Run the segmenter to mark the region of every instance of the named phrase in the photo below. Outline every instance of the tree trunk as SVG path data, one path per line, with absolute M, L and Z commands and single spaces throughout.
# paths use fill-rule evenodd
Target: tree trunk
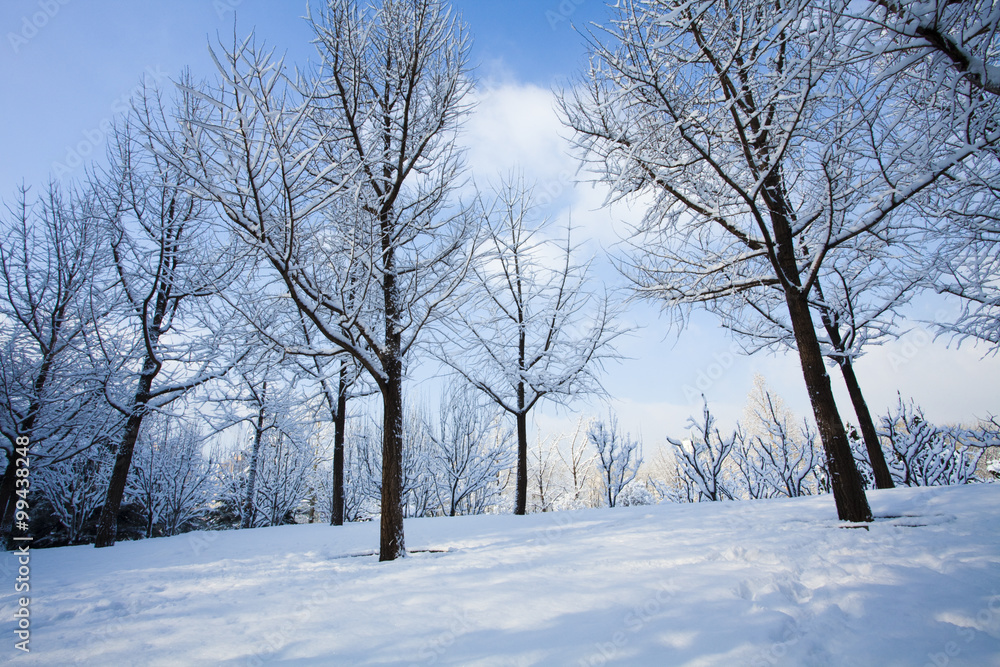
M 527 441 L 526 414 L 523 409 L 524 403 L 524 386 L 522 382 L 518 387 L 518 403 L 519 411 L 516 416 L 518 446 L 515 515 L 525 515 L 526 509 L 528 477 L 527 462 Z
M 333 498 L 331 520 L 331 525 L 339 526 L 344 524 L 345 501 L 344 486 L 344 450 L 346 419 L 346 409 L 348 388 L 346 364 L 342 363 L 340 369 L 334 424 L 335 428 L 334 439 L 333 472 Z
M 113 546 L 117 537 L 117 521 L 136 442 L 147 409 L 153 380 L 159 369 L 159 365 L 151 357 L 147 356 L 133 402 L 131 413 L 127 419 L 123 435 L 119 444 L 114 467 L 103 507 L 99 518 L 95 546 L 99 548 Z
M 127 420 L 124 433 L 119 446 L 105 501 L 100 515 L 95 544 L 97 548 L 113 546 L 117 538 L 117 521 L 133 456 L 134 448 L 145 413 L 145 406 L 148 399 L 148 389 L 144 400 L 140 401 L 140 395 L 137 394 L 132 413 Z
M 786 300 L 795 336 L 804 378 L 821 438 L 826 452 L 830 474 L 830 480 L 839 518 L 844 521 L 865 522 L 873 520 L 865 494 L 862 481 L 854 462 L 843 423 L 839 415 L 821 351 L 815 332 L 807 299 L 804 295 L 793 290 L 786 290 Z
M 262 386 L 259 407 L 255 429 L 254 438 L 249 465 L 247 488 L 240 528 L 245 529 L 252 528 L 255 511 L 254 499 L 260 447 L 264 430 L 265 404 L 267 385 L 266 380 Z
M 387 381 L 382 389 L 383 407 L 382 484 L 381 492 L 380 561 L 389 561 L 405 556 L 403 521 L 402 491 L 403 406 L 401 365 L 397 360 L 389 370 Z
M 839 364 L 857 416 L 875 478 L 877 489 L 885 489 L 894 488 L 894 484 L 883 453 L 875 426 L 854 371 L 853 366 L 849 359 L 844 358 Z
M 839 354 L 835 359 L 841 369 L 865 442 L 870 463 L 874 472 L 877 489 L 894 487 L 871 415 L 863 396 L 844 342 L 836 322 L 836 313 L 832 313 L 825 305 L 820 308 L 821 319 L 834 348 Z M 821 285 L 817 278 L 815 289 L 822 304 L 826 302 Z
M 856 468 L 843 423 L 838 411 L 814 325 L 807 292 L 802 290 L 791 225 L 794 215 L 785 197 L 780 170 L 773 169 L 764 179 L 763 194 L 770 214 L 775 246 L 775 269 L 783 279 L 783 289 L 805 382 L 821 439 L 827 456 L 831 485 L 839 518 L 844 521 L 869 522 L 872 518 L 861 477 Z

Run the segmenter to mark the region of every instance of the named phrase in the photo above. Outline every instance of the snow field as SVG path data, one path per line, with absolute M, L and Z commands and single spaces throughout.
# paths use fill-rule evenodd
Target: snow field
M 484 516 L 406 520 L 408 559 L 377 563 L 377 524 L 305 525 L 223 532 L 205 532 L 119 544 L 106 550 L 85 546 L 33 551 L 31 654 L 15 651 L 12 632 L 0 655 L 24 665 L 613 665 L 979 665 L 1000 664 L 1000 484 L 869 492 L 877 520 L 866 529 L 837 522 L 831 496 L 783 500 L 585 510 L 526 516 Z M 11 583 L 0 597 L 7 619 L 17 602 Z M 11 580 L 12 554 L 5 554 L 4 576 Z

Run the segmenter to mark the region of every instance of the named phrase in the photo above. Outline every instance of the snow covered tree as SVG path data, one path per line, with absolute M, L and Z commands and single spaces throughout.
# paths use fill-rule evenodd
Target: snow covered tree
M 980 154 L 997 140 L 999 129 L 983 123 L 991 104 L 930 80 L 905 75 L 906 54 L 864 50 L 875 33 L 848 16 L 849 0 L 823 5 L 805 0 L 779 5 L 759 1 L 729 5 L 654 0 L 621 2 L 603 40 L 592 39 L 593 59 L 586 83 L 562 98 L 562 112 L 582 152 L 619 197 L 648 192 L 655 200 L 633 238 L 634 252 L 626 268 L 641 295 L 679 306 L 756 300 L 759 293 L 778 288 L 783 299 L 819 432 L 829 461 L 832 490 L 841 520 L 866 521 L 872 517 L 824 366 L 810 300 L 823 269 L 857 239 L 882 234 L 915 212 L 912 205 L 951 169 Z M 942 112 L 973 121 L 965 126 L 942 118 Z
M 126 422 L 116 446 L 116 458 L 99 524 L 96 547 L 112 546 L 116 540 L 118 513 L 125 493 L 135 446 L 145 416 L 170 404 L 189 391 L 225 374 L 233 366 L 227 355 L 225 316 L 216 297 L 235 264 L 209 227 L 206 206 L 190 192 L 193 184 L 183 173 L 155 154 L 136 129 L 150 124 L 153 115 L 166 113 L 152 94 L 115 132 L 109 150 L 109 166 L 91 179 L 96 205 L 94 212 L 103 228 L 117 279 L 114 289 L 120 297 L 116 330 L 103 334 L 97 342 L 113 370 L 107 380 L 106 397 Z M 178 114 L 193 113 L 196 104 L 190 96 L 182 99 Z
M 426 425 L 432 445 L 428 466 L 438 503 L 443 514 L 450 516 L 482 513 L 497 502 L 503 491 L 503 473 L 510 468 L 513 462 L 510 445 L 512 433 L 502 423 L 500 414 L 483 404 L 472 388 L 453 384 L 442 396 L 437 427 Z
M 615 507 L 619 497 L 635 479 L 642 462 L 641 446 L 638 440 L 633 440 L 629 433 L 621 433 L 616 415 L 611 414 L 607 423 L 595 420 L 590 425 L 587 432 L 588 440 L 597 451 L 596 464 L 600 473 L 603 498 L 608 507 Z
M 570 226 L 562 243 L 544 238 L 542 226 L 536 222 L 531 190 L 520 178 L 510 177 L 500 184 L 494 202 L 485 205 L 482 215 L 488 237 L 471 274 L 468 305 L 457 312 L 453 322 L 454 333 L 449 346 L 443 348 L 442 359 L 482 393 L 515 418 L 517 433 L 517 478 L 515 514 L 526 513 L 528 474 L 527 418 L 530 412 L 542 399 L 565 401 L 585 393 L 601 391 L 596 372 L 602 360 L 614 354 L 611 342 L 619 335 L 607 297 L 599 299 L 585 289 L 589 265 L 575 263 Z
M 858 419 L 866 453 L 865 466 L 872 471 L 877 488 L 892 488 L 893 482 L 884 458 L 876 428 L 855 370 L 855 360 L 863 354 L 865 346 L 878 344 L 896 336 L 895 322 L 898 309 L 905 305 L 924 281 L 925 269 L 902 249 L 904 242 L 886 243 L 882 238 L 865 238 L 829 259 L 817 277 L 810 298 L 810 304 L 818 321 L 817 336 L 824 356 L 839 367 Z M 726 328 L 735 333 L 746 351 L 795 349 L 795 337 L 780 289 L 746 292 L 743 301 L 707 304 Z
M 755 380 L 755 387 L 750 396 L 744 419 L 733 447 L 731 455 L 745 487 L 746 494 L 751 498 L 762 498 L 778 496 L 795 497 L 814 494 L 817 489 L 816 472 L 823 467 L 822 454 L 817 445 L 815 432 L 806 421 L 799 427 L 795 426 L 793 417 L 779 397 L 773 395 L 759 375 Z
M 556 462 L 556 456 L 558 449 L 558 438 L 544 438 L 537 436 L 534 448 L 529 448 L 528 472 L 529 486 L 526 512 L 547 512 L 554 511 L 562 493 Z
M 0 445 L 8 460 L 0 486 L 0 535 L 10 533 L 14 509 L 15 465 L 14 447 L 18 437 L 27 437 L 32 447 L 32 469 L 71 457 L 114 429 L 116 421 L 100 408 L 104 402 L 101 380 L 104 370 L 87 352 L 87 333 L 101 325 L 108 311 L 102 282 L 106 277 L 105 265 L 100 256 L 101 232 L 90 211 L 91 203 L 85 191 L 67 190 L 51 184 L 45 195 L 32 202 L 26 187 L 20 190 L 16 201 L 0 219 L 0 415 Z
M 701 422 L 692 417 L 688 420 L 692 437 L 682 440 L 666 439 L 671 446 L 678 463 L 678 471 L 688 502 L 730 500 L 734 499 L 731 481 L 726 479 L 728 474 L 726 463 L 740 434 L 737 431 L 725 439 L 715 425 L 716 421 L 705 400 Z
M 559 446 L 562 442 L 557 442 L 557 452 L 563 464 L 568 484 L 562 504 L 571 509 L 575 509 L 585 506 L 588 501 L 585 497 L 590 484 L 590 479 L 594 469 L 595 459 L 593 454 L 588 455 L 587 450 L 588 439 L 583 429 L 584 419 L 580 417 L 569 440 L 569 449 L 567 453 Z
M 207 513 L 211 489 L 211 462 L 204 459 L 201 451 L 204 441 L 200 433 L 189 424 L 177 424 L 172 419 L 154 415 L 155 419 L 146 419 L 137 441 L 127 493 L 142 509 L 146 519 L 145 534 L 146 538 L 158 535 L 171 536 L 190 528 Z
M 329 356 L 346 351 L 372 377 L 383 399 L 383 436 L 380 559 L 391 560 L 405 555 L 402 496 L 403 380 L 406 360 L 464 275 L 470 229 L 464 208 L 454 205 L 451 194 L 463 167 L 455 133 L 467 110 L 469 42 L 462 24 L 437 0 L 389 1 L 363 8 L 348 0 L 331 0 L 310 19 L 321 64 L 310 82 L 290 82 L 282 66 L 248 39 L 220 55 L 218 84 L 195 93 L 210 102 L 211 111 L 182 117 L 177 134 L 159 124 L 148 131 L 157 138 L 162 154 L 194 181 L 197 195 L 214 203 L 237 234 L 262 259 L 256 273 L 258 293 L 239 307 L 289 354 Z M 298 323 L 274 319 L 273 300 L 290 300 L 317 332 L 311 343 L 304 343 Z

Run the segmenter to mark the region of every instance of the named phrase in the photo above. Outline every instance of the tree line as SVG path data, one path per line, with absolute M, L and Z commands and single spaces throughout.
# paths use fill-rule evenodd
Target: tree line
M 303 493 L 320 494 L 313 442 L 331 429 L 330 517 L 334 524 L 378 510 L 381 560 L 404 556 L 403 517 L 424 512 L 460 513 L 492 507 L 513 460 L 514 513 L 526 513 L 530 494 L 527 415 L 541 400 L 562 401 L 600 390 L 599 370 L 615 353 L 621 298 L 592 290 L 569 224 L 559 233 L 539 217 L 528 182 L 515 173 L 469 197 L 460 127 L 471 112 L 470 30 L 442 1 L 328 2 L 309 17 L 317 58 L 303 69 L 292 67 L 252 36 L 212 49 L 217 75 L 203 84 L 185 73 L 169 92 L 149 86 L 113 128 L 105 160 L 74 186 L 52 185 L 38 198 L 23 187 L 3 219 L 0 384 L 0 425 L 9 459 L 0 488 L 4 532 L 12 530 L 16 437 L 30 437 L 39 494 L 72 500 L 51 513 L 74 540 L 96 511 L 95 545 L 114 545 L 124 510 L 140 506 L 145 535 L 184 529 L 189 499 L 212 487 L 217 512 L 243 527 L 286 521 Z M 997 343 L 997 84 L 992 67 L 998 18 L 989 3 L 719 3 L 618 2 L 608 23 L 589 32 L 591 67 L 557 100 L 585 167 L 617 197 L 653 202 L 616 259 L 636 298 L 653 299 L 682 324 L 691 308 L 706 307 L 750 351 L 787 348 L 798 353 L 813 412 L 822 454 L 788 446 L 786 451 L 821 461 L 841 519 L 867 522 L 866 474 L 882 489 L 899 483 L 897 459 L 888 458 L 852 366 L 865 345 L 896 335 L 896 311 L 921 289 L 950 294 L 962 304 L 961 317 L 938 325 L 956 335 Z M 689 480 L 718 468 L 802 467 L 773 459 L 790 432 L 784 424 L 757 438 L 720 438 L 705 407 L 700 448 L 675 445 Z M 635 444 L 610 423 L 588 432 L 603 467 L 606 502 L 613 506 L 634 477 Z M 453 371 L 463 387 L 445 397 L 435 426 L 405 396 L 408 369 L 429 356 Z M 826 362 L 841 368 L 860 427 L 860 439 L 851 438 L 832 395 Z M 346 443 L 349 401 L 368 395 L 379 398 L 381 415 Z M 205 458 L 203 440 L 240 424 L 249 436 L 237 455 Z M 791 492 L 807 482 L 767 472 L 752 483 Z M 689 498 L 726 495 L 716 476 L 685 491 Z M 864 443 L 861 471 L 853 453 Z

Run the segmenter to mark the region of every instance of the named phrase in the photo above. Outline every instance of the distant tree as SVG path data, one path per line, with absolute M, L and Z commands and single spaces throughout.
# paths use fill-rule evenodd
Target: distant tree
M 588 427 L 588 440 L 597 451 L 596 463 L 600 473 L 603 498 L 609 507 L 615 507 L 619 497 L 635 479 L 642 462 L 641 446 L 638 440 L 633 440 L 629 433 L 621 433 L 616 415 L 611 415 L 607 423 L 595 420 Z
M 816 480 L 817 470 L 823 467 L 822 454 L 816 441 L 816 434 L 806 421 L 797 427 L 791 414 L 780 399 L 767 388 L 760 376 L 755 379 L 755 387 L 750 396 L 743 423 L 735 440 L 731 455 L 743 481 L 749 498 L 761 498 L 777 496 L 792 497 L 810 495 L 818 490 Z
M 432 445 L 428 465 L 441 513 L 451 516 L 482 513 L 497 502 L 503 490 L 502 483 L 503 473 L 511 467 L 513 459 L 510 449 L 511 431 L 501 423 L 501 415 L 482 403 L 471 387 L 452 385 L 442 396 L 436 428 L 431 424 L 426 424 Z
M 558 452 L 558 438 L 554 439 L 544 438 L 538 435 L 534 447 L 528 449 L 528 467 L 529 489 L 527 512 L 549 512 L 555 510 L 558 502 L 563 493 L 556 464 L 556 456 Z
M 583 427 L 585 421 L 581 416 L 577 421 L 573 432 L 569 439 L 569 451 L 565 452 L 562 447 L 557 447 L 558 454 L 564 466 L 569 485 L 562 504 L 574 509 L 584 506 L 588 502 L 584 495 L 588 492 L 590 479 L 595 467 L 595 455 L 587 452 L 588 439 Z
M 127 494 L 141 507 L 146 519 L 145 534 L 147 538 L 156 535 L 171 536 L 193 526 L 208 513 L 211 490 L 212 464 L 202 457 L 203 437 L 190 424 L 176 424 L 170 419 L 155 415 L 156 419 L 146 419 L 137 441 Z
M 467 305 L 458 310 L 453 320 L 454 334 L 440 355 L 445 362 L 515 419 L 517 438 L 517 481 L 514 514 L 526 513 L 528 482 L 527 418 L 530 412 L 543 399 L 562 401 L 602 390 L 595 374 L 602 361 L 615 353 L 611 342 L 620 334 L 606 296 L 601 300 L 586 290 L 588 264 L 576 264 L 569 226 L 563 243 L 544 238 L 541 225 L 536 222 L 531 190 L 521 178 L 511 177 L 500 184 L 494 201 L 483 206 L 483 220 L 487 238 L 471 274 Z
M 691 417 L 688 422 L 691 432 L 691 438 L 683 440 L 676 440 L 668 437 L 666 441 L 674 447 L 673 451 L 678 463 L 679 474 L 688 502 L 730 500 L 734 500 L 734 493 L 728 480 L 726 463 L 740 434 L 738 430 L 728 437 L 723 437 L 715 424 L 716 420 L 705 401 L 700 422 Z

